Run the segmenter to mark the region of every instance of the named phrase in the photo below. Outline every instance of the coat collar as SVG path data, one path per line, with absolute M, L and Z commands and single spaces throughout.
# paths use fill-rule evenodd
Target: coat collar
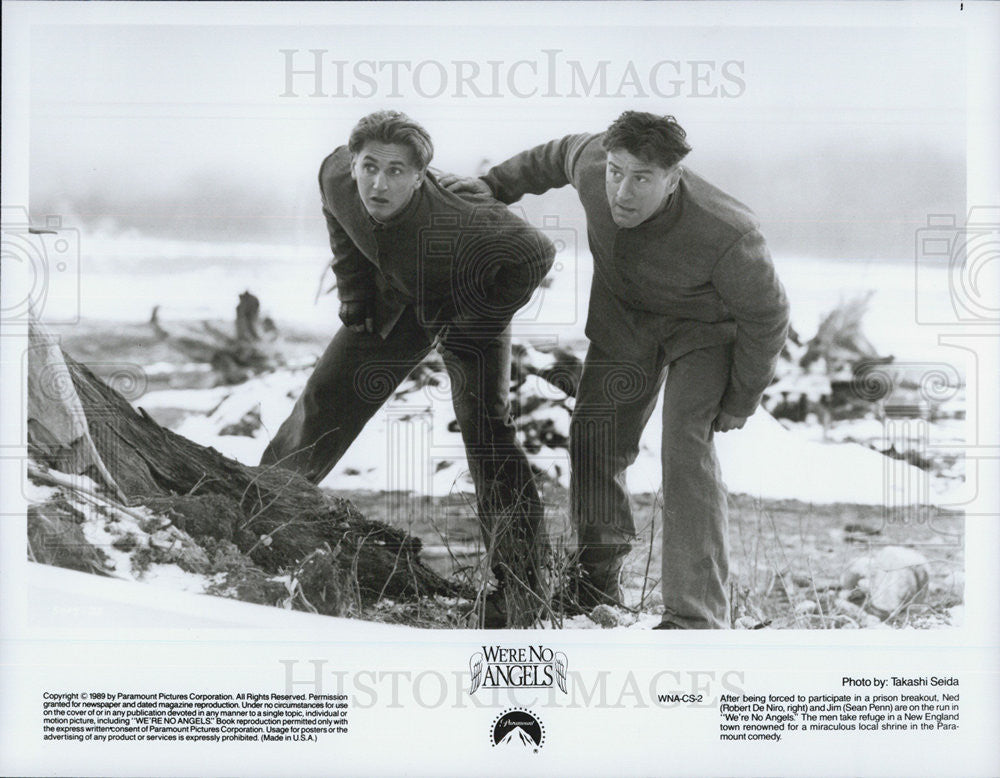
M 645 221 L 633 228 L 619 228 L 622 232 L 631 233 L 650 232 L 654 233 L 667 231 L 676 223 L 680 216 L 685 195 L 686 185 L 682 174 L 677 186 L 668 198 L 665 207 Z
M 361 204 L 362 209 L 367 217 L 369 224 L 374 231 L 382 231 L 395 229 L 405 224 L 419 209 L 424 196 L 424 190 L 427 185 L 426 179 L 415 192 L 408 203 L 401 211 L 386 222 L 381 222 L 372 217 L 364 206 L 363 201 Z

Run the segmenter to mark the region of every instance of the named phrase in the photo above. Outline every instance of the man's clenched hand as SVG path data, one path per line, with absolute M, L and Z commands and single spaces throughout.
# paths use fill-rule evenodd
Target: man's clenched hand
M 438 178 L 438 182 L 447 190 L 455 194 L 462 194 L 483 196 L 487 197 L 492 196 L 492 192 L 489 187 L 482 179 L 473 177 L 464 177 L 449 173 L 443 173 Z
M 735 416 L 721 410 L 711 425 L 714 432 L 725 432 L 743 428 L 746 422 L 748 417 L 742 416 Z
M 366 301 L 361 300 L 357 301 L 345 301 L 340 304 L 339 317 L 345 326 L 355 332 L 374 332 L 374 321 L 371 305 Z

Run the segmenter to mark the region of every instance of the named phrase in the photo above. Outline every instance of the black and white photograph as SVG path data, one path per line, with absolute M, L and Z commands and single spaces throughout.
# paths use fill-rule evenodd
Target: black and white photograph
M 990 3 L 149 3 L 3 2 L 2 493 L 0 773 L 30 775 L 426 775 L 996 774 L 1000 641 L 997 583 L 1000 187 L 997 5 Z

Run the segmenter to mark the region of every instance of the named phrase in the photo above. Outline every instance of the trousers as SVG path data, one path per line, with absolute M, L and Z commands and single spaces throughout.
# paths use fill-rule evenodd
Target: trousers
M 476 493 L 477 515 L 485 547 L 491 556 L 490 567 L 501 584 L 512 577 L 533 584 L 544 542 L 542 527 L 543 506 L 526 455 L 518 443 L 509 404 L 511 350 L 509 328 L 498 337 L 487 340 L 447 345 L 442 355 L 451 385 L 453 406 L 461 432 Z M 364 427 L 432 347 L 431 334 L 419 323 L 412 307 L 408 307 L 384 340 L 378 333 L 356 332 L 342 326 L 318 361 L 292 411 L 263 453 L 260 465 L 274 465 L 297 471 L 313 483 L 319 483 L 335 466 Z
M 729 378 L 733 350 L 730 344 L 690 351 L 668 364 L 661 358 L 651 370 L 614 357 L 591 344 L 585 361 L 570 429 L 571 483 L 571 517 L 578 536 L 582 561 L 590 551 L 605 549 L 604 557 L 625 553 L 636 534 L 626 483 L 626 470 L 638 457 L 640 437 L 651 416 L 660 388 L 664 387 L 662 451 L 662 589 L 665 619 L 685 628 L 728 628 L 730 624 L 728 583 L 729 565 L 727 497 L 713 441 L 712 422 L 717 416 Z

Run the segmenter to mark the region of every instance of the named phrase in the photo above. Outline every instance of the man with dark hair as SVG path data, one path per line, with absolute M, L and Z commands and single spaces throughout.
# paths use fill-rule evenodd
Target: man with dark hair
M 526 151 L 492 168 L 482 179 L 441 179 L 455 191 L 488 193 L 505 203 L 572 183 L 585 209 L 594 270 L 586 332 L 590 342 L 577 395 L 570 435 L 572 517 L 578 533 L 582 579 L 579 595 L 584 604 L 621 601 L 620 572 L 635 532 L 624 475 L 638 454 L 640 437 L 664 385 L 662 464 L 663 470 L 663 617 L 659 628 L 729 628 L 727 497 L 714 447 L 713 434 L 741 428 L 757 406 L 771 378 L 788 329 L 788 303 L 753 215 L 746 207 L 680 164 L 691 148 L 675 118 L 631 111 L 622 114 L 605 133 L 572 135 Z
M 408 117 L 392 110 L 366 115 L 352 131 L 348 146 L 336 149 L 320 166 L 319 182 L 337 282 L 342 327 L 319 360 L 293 410 L 264 453 L 261 464 L 292 468 L 317 483 L 334 467 L 367 422 L 436 343 L 441 351 L 451 384 L 454 407 L 476 489 L 478 518 L 499 587 L 484 612 L 487 627 L 530 625 L 539 605 L 538 563 L 545 541 L 541 528 L 542 506 L 525 454 L 517 442 L 509 410 L 510 318 L 528 300 L 553 263 L 554 247 L 550 241 L 495 200 L 467 199 L 444 190 L 428 167 L 434 149 L 428 132 Z

